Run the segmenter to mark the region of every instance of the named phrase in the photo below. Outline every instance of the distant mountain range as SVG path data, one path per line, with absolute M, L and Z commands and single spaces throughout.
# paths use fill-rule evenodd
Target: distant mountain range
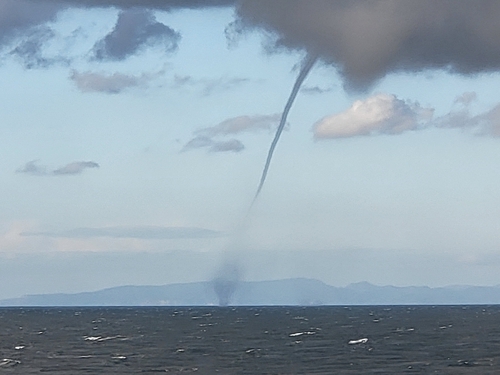
M 376 286 L 366 282 L 351 284 L 345 287 L 335 287 L 313 279 L 295 278 L 275 281 L 233 282 L 225 280 L 165 285 L 161 286 L 123 286 L 104 289 L 99 291 L 70 294 L 55 294 L 27 295 L 20 298 L 1 300 L 0 306 L 162 306 L 191 306 L 227 304 L 234 305 L 380 305 L 423 304 L 431 305 L 482 304 L 500 304 L 500 286 L 486 287 L 471 286 L 429 287 L 410 287 Z

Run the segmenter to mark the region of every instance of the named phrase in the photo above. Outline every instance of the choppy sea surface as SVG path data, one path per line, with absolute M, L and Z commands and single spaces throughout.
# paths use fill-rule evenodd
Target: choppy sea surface
M 500 374 L 500 306 L 362 306 L 347 307 L 165 307 L 111 308 L 0 308 L 0 373 L 23 374 L 127 374 L 150 373 L 190 374 L 404 374 L 409 373 L 432 374 Z

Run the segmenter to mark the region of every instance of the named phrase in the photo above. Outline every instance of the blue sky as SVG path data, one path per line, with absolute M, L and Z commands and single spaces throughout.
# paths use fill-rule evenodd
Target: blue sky
M 288 277 L 314 277 L 336 286 L 359 281 L 398 285 L 500 284 L 500 176 L 498 169 L 500 146 L 499 74 L 494 66 L 478 63 L 477 71 L 459 74 L 425 61 L 418 67 L 387 68 L 376 78 L 342 71 L 342 55 L 336 64 L 326 52 L 311 70 L 291 110 L 261 195 L 248 212 L 279 118 L 307 51 L 287 41 L 286 26 L 255 23 L 228 41 L 226 29 L 236 18 L 245 21 L 246 8 L 160 9 L 90 7 L 83 0 L 78 8 L 70 7 L 10 30 L 7 20 L 15 4 L 10 0 L 0 0 L 1 56 L 0 119 L 0 194 L 4 197 L 0 217 L 1 284 L 14 286 L 0 290 L 0 297 L 12 297 L 27 293 L 72 292 L 126 284 L 160 284 L 211 279 L 228 258 L 240 265 L 245 279 L 254 280 Z M 273 37 L 282 31 L 285 48 L 272 48 Z M 143 26 L 153 27 L 137 37 L 126 33 Z M 377 48 L 376 40 L 365 49 Z

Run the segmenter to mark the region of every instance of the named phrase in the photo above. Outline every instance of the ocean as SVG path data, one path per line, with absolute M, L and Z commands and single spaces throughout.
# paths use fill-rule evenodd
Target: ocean
M 166 307 L 0 308 L 0 374 L 128 374 L 151 373 L 187 374 L 493 374 L 500 374 L 500 306 L 352 306 L 284 307 Z

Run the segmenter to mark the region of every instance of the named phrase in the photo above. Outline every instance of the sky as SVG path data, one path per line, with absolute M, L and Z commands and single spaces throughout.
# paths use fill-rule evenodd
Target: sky
M 500 3 L 488 0 L 356 1 L 257 0 L 229 1 L 122 0 L 0 0 L 0 195 L 0 299 L 38 293 L 86 291 L 127 284 L 159 284 L 211 280 L 229 263 L 238 265 L 243 280 L 266 280 L 293 277 L 315 278 L 337 287 L 364 280 L 379 285 L 500 285 L 500 93 Z M 291 107 L 260 194 L 252 205 L 269 149 L 294 84 L 307 59 L 316 61 L 304 80 Z

